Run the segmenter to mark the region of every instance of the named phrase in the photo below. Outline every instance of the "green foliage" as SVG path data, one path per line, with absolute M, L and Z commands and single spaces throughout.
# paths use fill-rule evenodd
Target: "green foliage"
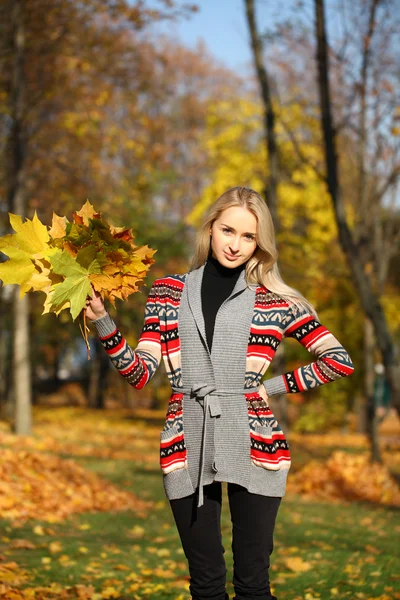
M 338 381 L 321 386 L 313 392 L 307 392 L 305 396 L 307 401 L 302 405 L 300 417 L 293 425 L 293 430 L 297 432 L 308 433 L 322 433 L 330 431 L 332 428 L 343 427 L 346 423 L 346 415 L 348 408 L 348 396 L 351 391 L 345 381 Z

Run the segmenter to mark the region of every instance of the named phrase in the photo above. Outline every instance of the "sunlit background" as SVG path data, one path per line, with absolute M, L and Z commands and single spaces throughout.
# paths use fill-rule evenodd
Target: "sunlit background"
M 141 332 L 147 292 L 156 277 L 188 271 L 197 228 L 208 207 L 228 188 L 239 185 L 252 187 L 264 197 L 275 219 L 281 276 L 313 303 L 323 324 L 338 338 L 353 359 L 355 375 L 309 391 L 271 399 L 271 407 L 290 444 L 293 462 L 277 528 L 271 571 L 273 589 L 279 600 L 352 599 L 387 600 L 400 598 L 395 546 L 400 502 L 399 350 L 400 332 L 400 86 L 400 6 L 398 0 L 140 0 L 0 0 L 0 238 L 13 233 L 8 213 L 31 219 L 35 214 L 50 229 L 54 212 L 69 219 L 87 200 L 114 226 L 132 228 L 136 244 L 157 250 L 140 292 L 106 307 L 134 349 Z M 36 290 L 20 298 L 19 286 L 3 281 L 0 300 L 0 598 L 161 598 L 188 598 L 187 568 L 164 496 L 158 464 L 158 443 L 171 388 L 162 365 L 145 389 L 133 390 L 114 368 L 90 325 L 90 359 L 76 319 L 65 309 L 59 315 L 43 313 L 46 294 Z M 267 373 L 266 379 L 315 360 L 296 341 L 286 340 Z M 228 512 L 223 512 L 228 568 L 231 564 Z M 9 256 L 0 250 L 0 270 Z

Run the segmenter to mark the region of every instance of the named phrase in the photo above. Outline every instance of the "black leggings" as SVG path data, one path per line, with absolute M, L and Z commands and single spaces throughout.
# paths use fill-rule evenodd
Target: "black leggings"
M 272 497 L 249 493 L 244 487 L 228 482 L 228 494 L 232 525 L 232 547 L 234 562 L 233 582 L 235 591 L 235 600 L 278 600 L 271 595 L 268 572 L 270 564 L 269 558 L 273 548 L 273 531 L 281 497 Z M 228 596 L 225 591 L 226 571 L 220 524 L 222 492 L 220 481 L 204 487 L 204 505 L 197 508 L 197 493 L 186 497 L 170 501 L 172 510 L 189 566 L 190 580 L 190 590 L 193 600 L 226 600 Z

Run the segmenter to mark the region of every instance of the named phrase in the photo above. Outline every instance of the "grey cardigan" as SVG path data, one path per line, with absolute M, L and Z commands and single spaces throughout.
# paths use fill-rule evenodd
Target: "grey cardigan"
M 306 311 L 296 315 L 287 301 L 261 286 L 247 286 L 243 270 L 229 297 L 222 303 L 216 316 L 212 348 L 208 350 L 201 304 L 201 287 L 204 266 L 183 275 L 172 275 L 156 280 L 151 288 L 146 306 L 145 323 L 137 348 L 132 350 L 109 315 L 93 321 L 101 340 L 113 363 L 130 384 L 139 389 L 148 382 L 163 357 L 172 388 L 164 429 L 160 433 L 160 457 L 166 495 L 171 499 L 184 497 L 198 490 L 198 505 L 203 504 L 203 486 L 216 481 L 237 483 L 255 494 L 283 497 L 291 458 L 287 441 L 267 403 L 259 394 L 262 376 L 268 367 L 279 344 L 285 334 L 298 338 L 299 327 L 307 328 L 309 339 L 317 332 L 319 351 L 309 345 L 308 349 L 316 353 L 320 360 L 293 372 L 267 380 L 264 384 L 268 395 L 299 390 L 303 380 L 304 390 L 351 373 L 352 369 L 350 357 L 334 336 Z M 329 349 L 344 363 L 344 369 L 329 372 L 323 358 Z M 325 370 L 320 374 L 322 363 Z

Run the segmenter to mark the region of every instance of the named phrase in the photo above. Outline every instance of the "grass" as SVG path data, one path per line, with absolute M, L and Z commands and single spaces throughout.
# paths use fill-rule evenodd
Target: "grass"
M 63 587 L 78 585 L 92 586 L 100 598 L 132 599 L 147 598 L 166 600 L 189 599 L 187 565 L 163 488 L 156 455 L 153 462 L 84 456 L 72 452 L 63 454 L 118 486 L 152 502 L 152 507 L 145 519 L 131 511 L 107 513 L 93 512 L 72 515 L 63 523 L 47 523 L 39 519 L 14 527 L 10 521 L 0 520 L 0 556 L 3 561 L 17 563 L 20 580 L 13 586 L 20 589 L 57 584 Z M 398 543 L 400 528 L 399 510 L 366 503 L 338 504 L 311 501 L 287 494 L 283 499 L 278 515 L 275 532 L 275 545 L 271 560 L 270 577 L 274 594 L 281 600 L 306 600 L 343 598 L 392 600 L 400 598 L 400 562 L 398 556 Z M 230 545 L 230 518 L 227 499 L 224 493 L 222 521 L 223 540 L 228 571 L 228 591 L 232 598 L 232 555 Z M 51 422 L 46 424 L 48 434 L 61 435 Z M 145 430 L 141 420 L 137 423 L 136 433 Z M 108 417 L 102 412 L 103 422 Z M 24 581 L 24 571 L 29 578 Z M 33 544 L 29 550 L 27 542 Z

